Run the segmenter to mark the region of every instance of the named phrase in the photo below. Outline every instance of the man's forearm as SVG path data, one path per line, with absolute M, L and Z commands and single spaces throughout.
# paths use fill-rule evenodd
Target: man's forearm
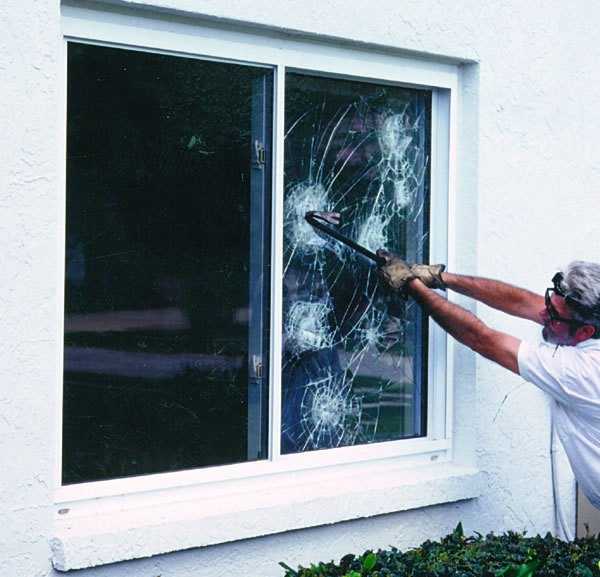
M 425 286 L 418 280 L 414 280 L 409 283 L 408 292 L 440 326 L 457 340 L 473 349 L 487 327 L 482 321 L 469 311 L 447 300 Z
M 491 329 L 477 317 L 470 312 L 457 305 L 446 300 L 427 287 L 419 279 L 414 279 L 408 283 L 408 292 L 441 327 L 458 341 L 493 361 L 518 374 L 518 352 L 520 341 L 512 336 Z
M 468 296 L 506 313 L 541 323 L 540 312 L 544 307 L 544 298 L 540 295 L 504 282 L 480 277 L 475 277 L 443 272 L 442 279 L 448 288 L 464 295 Z

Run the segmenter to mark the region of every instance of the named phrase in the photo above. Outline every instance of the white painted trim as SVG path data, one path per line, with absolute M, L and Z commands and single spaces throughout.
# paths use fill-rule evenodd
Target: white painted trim
M 448 173 L 446 180 L 447 192 L 446 196 L 447 232 L 447 240 L 446 244 L 447 250 L 446 263 L 450 271 L 456 270 L 456 208 L 457 164 L 457 154 L 459 97 L 458 74 L 455 87 L 447 93 L 447 105 L 449 109 L 449 122 L 447 138 L 445 149 L 447 155 Z M 446 355 L 446 378 L 452 385 L 447 387 L 446 424 L 446 438 L 452 437 L 454 408 L 454 378 L 455 340 L 447 336 Z M 458 299 L 458 294 L 448 291 L 448 300 L 455 303 Z
M 371 52 L 339 47 L 326 43 L 308 42 L 283 36 L 277 38 L 275 49 L 273 38 L 266 34 L 262 35 L 234 30 L 229 30 L 209 24 L 198 25 L 191 20 L 187 23 L 162 16 L 158 13 L 142 13 L 134 10 L 127 14 L 109 10 L 94 10 L 88 7 L 62 6 L 64 36 L 71 38 L 145 50 L 164 51 L 168 53 L 271 66 L 282 61 L 287 67 L 365 80 L 374 79 L 398 84 L 400 78 L 402 83 L 419 87 L 437 87 L 452 88 L 456 85 L 457 65 L 425 60 L 418 60 L 378 52 L 375 59 Z
M 259 461 L 184 471 L 173 472 L 78 484 L 59 487 L 55 493 L 55 502 L 61 506 L 69 502 L 123 495 L 132 495 L 139 492 L 161 491 L 165 489 L 198 486 L 221 481 L 225 482 L 310 469 L 316 469 L 339 465 L 366 462 L 373 462 L 380 459 L 394 458 L 396 463 L 406 463 L 407 468 L 416 463 L 422 464 L 434 460 L 443 461 L 450 446 L 448 440 L 431 441 L 425 438 L 418 438 L 390 442 L 323 450 L 291 455 L 282 455 L 275 461 Z M 397 450 L 400 443 L 402 452 Z
M 434 89 L 432 95 L 430 172 L 431 176 L 430 191 L 429 254 L 429 261 L 433 263 L 446 262 L 447 256 L 447 190 L 448 168 L 447 137 L 449 120 L 446 107 L 447 89 Z M 452 382 L 446 371 L 448 339 L 446 333 L 430 318 L 429 323 L 428 377 L 428 438 L 435 440 L 448 438 L 446 427 L 447 401 L 447 389 L 451 388 Z
M 59 97 L 60 107 L 58 118 L 63 119 L 59 124 L 60 129 L 57 164 L 58 168 L 57 173 L 58 188 L 56 192 L 59 200 L 58 204 L 58 213 L 56 217 L 57 227 L 57 255 L 65 255 L 66 245 L 66 174 L 67 138 L 67 41 L 62 38 L 60 51 L 62 59 L 59 78 Z M 66 258 L 58 259 L 56 285 L 57 302 L 61 304 L 57 313 L 58 322 L 56 342 L 59 354 L 57 361 L 58 378 L 56 387 L 55 416 L 54 422 L 56 423 L 55 438 L 57 452 L 53 477 L 54 489 L 59 489 L 62 484 L 62 441 L 64 389 L 63 385 L 64 363 L 64 304 L 66 269 Z
M 450 136 L 457 118 L 451 116 L 451 100 L 457 92 L 457 85 L 450 89 L 438 89 L 433 92 L 432 133 L 431 197 L 430 238 L 430 263 L 446 263 L 449 267 L 450 254 L 449 239 L 454 235 L 454 221 L 450 218 L 449 205 L 451 165 L 452 157 L 449 150 L 450 144 Z M 431 356 L 429 365 L 431 386 L 430 394 L 435 397 L 432 410 L 436 412 L 436 417 L 433 421 L 433 439 L 451 439 L 452 431 L 452 407 L 453 373 L 451 369 L 453 360 L 451 351 L 452 340 L 434 321 L 430 319 L 430 352 Z M 446 297 L 452 299 L 451 293 Z
M 270 404 L 274 426 L 270 427 L 269 460 L 59 487 L 56 492 L 57 511 L 69 510 L 68 514 L 57 514 L 57 557 L 72 558 L 85 535 L 96 543 L 102 542 L 102 523 L 94 534 L 92 521 L 85 530 L 72 527 L 66 520 L 72 518 L 86 518 L 96 507 L 101 514 L 117 504 L 120 512 L 136 505 L 145 517 L 144 509 L 151 501 L 153 510 L 167 511 L 173 502 L 186 501 L 187 505 L 186 521 L 177 521 L 179 513 L 164 522 L 166 542 L 188 523 L 212 523 L 196 511 L 212 492 L 222 494 L 228 514 L 247 513 L 261 506 L 248 495 L 259 480 L 262 487 L 270 487 L 282 502 L 270 509 L 276 517 L 279 511 L 305 502 L 293 490 L 287 489 L 287 502 L 277 480 L 311 475 L 311 489 L 327 485 L 327 480 L 355 467 L 354 483 L 344 480 L 346 493 L 360 493 L 366 485 L 364 481 L 381 466 L 381 476 L 394 488 L 405 486 L 398 479 L 413 479 L 413 469 L 435 461 L 435 484 L 451 482 L 438 471 L 447 470 L 451 452 L 451 393 L 445 394 L 451 386 L 451 344 L 441 329 L 430 325 L 429 376 L 428 437 L 280 456 L 280 442 L 277 424 L 281 422 L 281 350 L 282 302 L 284 82 L 286 68 L 294 68 L 318 74 L 432 89 L 434 102 L 432 117 L 432 190 L 430 255 L 432 260 L 452 262 L 455 157 L 456 111 L 455 100 L 458 90 L 458 67 L 454 65 L 339 47 L 324 43 L 309 42 L 282 36 L 275 43 L 271 37 L 204 25 L 155 15 L 63 6 L 63 26 L 65 38 L 132 49 L 273 67 L 276 72 L 275 83 L 273 155 L 273 217 L 272 246 Z M 368 515 L 357 510 L 355 514 L 342 507 L 282 528 L 275 519 L 241 533 L 231 528 L 237 524 L 223 521 L 231 533 L 221 531 L 218 537 L 204 537 L 199 533 L 193 544 L 182 537 L 182 547 L 213 543 Z M 467 486 L 461 497 L 445 498 L 443 490 L 410 504 L 398 498 L 394 504 L 385 504 L 384 490 L 374 501 L 377 511 L 386 512 L 474 496 L 476 492 Z M 128 536 L 127 522 L 138 542 L 145 542 L 144 531 L 150 536 L 156 527 L 135 522 L 136 515 L 123 515 L 121 530 Z M 439 113 L 442 94 L 452 99 L 451 116 Z M 56 561 L 58 567 L 76 567 L 81 561 Z M 155 545 L 152 554 L 181 548 Z M 117 561 L 115 557 L 99 551 L 98 555 Z M 63 270 L 58 285 L 64 286 Z M 476 474 L 471 470 L 466 475 L 470 479 Z M 64 171 L 64 149 L 60 161 Z M 62 361 L 58 381 L 62 383 Z M 386 471 L 396 474 L 393 481 Z M 63 118 L 66 127 L 66 106 Z M 58 406 L 62 410 L 62 396 Z
M 197 496 L 183 495 L 177 500 L 158 500 L 141 495 L 137 501 L 99 500 L 90 502 L 86 510 L 72 510 L 65 508 L 56 517 L 54 536 L 51 541 L 53 566 L 62 571 L 88 567 L 186 549 L 377 515 L 477 497 L 482 491 L 482 475 L 474 468 L 446 464 L 418 467 L 407 471 L 390 463 L 328 468 L 327 473 L 306 471 L 265 479 L 247 480 L 239 487 L 231 486 L 229 491 L 224 490 L 222 483 L 205 489 Z
M 276 67 L 274 104 L 273 109 L 274 113 L 273 162 L 274 169 L 273 182 L 273 208 L 272 249 L 271 308 L 272 312 L 271 337 L 272 344 L 270 361 L 271 373 L 271 421 L 269 429 L 271 438 L 271 444 L 270 459 L 277 460 L 280 455 L 282 411 L 282 380 L 281 361 L 282 357 L 283 303 L 283 251 L 284 187 L 284 145 L 285 123 L 285 67 L 283 63 L 279 62 Z

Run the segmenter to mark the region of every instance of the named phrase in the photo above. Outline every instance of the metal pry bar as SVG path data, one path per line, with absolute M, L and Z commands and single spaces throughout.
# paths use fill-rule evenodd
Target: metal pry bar
M 318 230 L 335 239 L 361 254 L 381 266 L 386 264 L 386 260 L 368 249 L 342 234 L 335 229 L 328 225 L 338 226 L 340 222 L 340 214 L 333 212 L 308 211 L 305 215 L 306 221 Z

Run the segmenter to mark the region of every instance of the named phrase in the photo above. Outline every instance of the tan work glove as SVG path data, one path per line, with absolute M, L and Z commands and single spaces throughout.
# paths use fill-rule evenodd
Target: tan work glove
M 446 290 L 446 286 L 441 275 L 445 268 L 444 264 L 431 265 L 419 264 L 413 264 L 410 268 L 413 277 L 417 278 L 429 288 L 440 289 Z
M 378 249 L 376 255 L 385 259 L 385 263 L 379 267 L 379 275 L 389 287 L 397 291 L 404 291 L 408 282 L 413 279 L 415 275 L 408 264 L 397 256 L 382 249 Z

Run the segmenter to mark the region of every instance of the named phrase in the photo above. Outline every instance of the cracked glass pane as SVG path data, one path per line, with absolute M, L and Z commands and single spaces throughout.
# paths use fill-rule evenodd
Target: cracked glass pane
M 263 349 L 269 331 L 262 319 L 269 312 L 264 283 L 269 279 L 269 195 L 272 70 L 76 43 L 68 43 L 68 109 L 63 447 L 63 480 L 65 484 L 249 461 L 266 457 L 267 397 Z M 257 148 L 267 151 L 259 160 L 254 152 Z
M 430 127 L 431 91 L 289 73 L 286 77 L 284 244 L 283 376 L 281 453 L 290 453 L 426 436 L 426 402 L 427 324 L 418 307 L 391 294 L 379 285 L 374 264 L 334 240 L 316 233 L 304 218 L 308 210 L 340 212 L 341 216 L 339 231 L 373 251 L 383 247 L 410 261 L 425 261 L 428 252 Z

